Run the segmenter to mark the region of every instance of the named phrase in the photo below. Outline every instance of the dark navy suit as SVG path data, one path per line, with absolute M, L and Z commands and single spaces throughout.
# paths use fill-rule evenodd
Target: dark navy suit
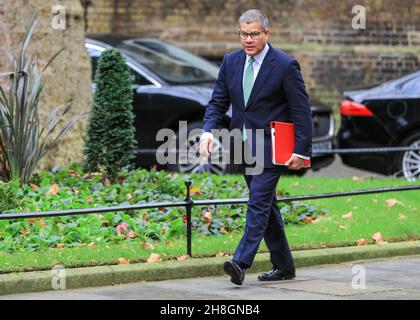
M 217 128 L 231 103 L 232 111 L 231 129 L 242 129 L 244 124 L 252 133 L 249 146 L 251 153 L 255 156 L 256 149 L 255 129 L 263 129 L 265 133 L 263 141 L 264 145 L 264 153 L 263 172 L 258 175 L 244 175 L 250 192 L 244 235 L 234 254 L 234 259 L 248 266 L 252 264 L 262 238 L 264 238 L 271 254 L 271 261 L 276 267 L 281 268 L 291 266 L 293 261 L 284 230 L 284 225 L 276 202 L 276 187 L 281 173 L 284 167 L 271 164 L 271 155 L 270 122 L 277 121 L 292 122 L 295 126 L 295 144 L 294 153 L 308 157 L 311 157 L 312 125 L 312 119 L 309 101 L 298 62 L 287 54 L 270 46 L 254 82 L 246 107 L 244 103 L 243 86 L 243 76 L 246 54 L 242 49 L 228 54 L 224 57 L 214 89 L 212 97 L 207 107 L 203 123 L 203 130 L 207 132 Z

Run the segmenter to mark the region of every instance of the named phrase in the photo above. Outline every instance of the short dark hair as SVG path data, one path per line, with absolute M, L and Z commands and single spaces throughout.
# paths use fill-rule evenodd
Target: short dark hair
M 259 22 L 262 28 L 265 29 L 268 27 L 268 19 L 266 15 L 259 10 L 255 9 L 251 9 L 243 13 L 239 19 L 239 24 L 245 23 L 249 24 L 255 22 Z

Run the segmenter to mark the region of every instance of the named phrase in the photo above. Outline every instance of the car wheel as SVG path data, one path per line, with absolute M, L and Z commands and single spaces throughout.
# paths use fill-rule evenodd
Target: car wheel
M 399 172 L 409 181 L 415 181 L 416 179 L 420 179 L 420 151 L 406 151 L 399 156 L 398 162 L 399 168 Z M 416 132 L 405 139 L 401 144 L 403 146 L 416 147 L 420 147 L 420 132 Z
M 180 149 L 177 158 L 177 163 L 168 165 L 168 170 L 183 173 L 209 173 L 222 175 L 229 171 L 229 166 L 224 157 L 229 157 L 229 153 L 223 147 L 222 143 L 217 139 L 214 140 L 212 155 L 211 159 L 205 163 L 199 161 L 199 145 L 201 134 L 197 129 L 201 129 L 201 123 L 195 122 L 188 125 L 187 130 L 187 137 L 181 137 L 181 141 L 179 141 L 180 135 L 178 131 L 177 136 L 177 146 L 187 146 L 188 151 Z

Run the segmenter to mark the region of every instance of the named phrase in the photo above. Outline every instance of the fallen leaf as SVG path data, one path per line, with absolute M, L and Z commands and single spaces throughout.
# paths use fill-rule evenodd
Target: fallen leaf
M 366 239 L 362 238 L 356 241 L 357 246 L 361 246 L 368 245 L 368 241 Z
M 375 203 L 378 203 L 378 199 L 376 198 L 372 198 L 374 199 L 370 199 Z
M 399 220 L 402 220 L 400 221 L 405 220 L 408 218 L 405 216 L 405 215 L 400 213 L 399 216 Z
M 363 178 L 362 177 L 354 176 L 352 178 L 353 181 L 363 181 Z
M 219 231 L 222 233 L 227 233 L 227 230 L 222 226 Z
M 404 206 L 403 203 L 397 200 L 392 198 L 393 199 L 387 199 L 385 202 L 387 207 L 392 207 L 397 204 L 400 205 Z
M 75 170 L 71 169 L 70 171 L 69 169 L 69 175 L 74 176 L 80 177 L 80 176 Z
M 312 217 L 306 217 L 303 221 L 305 224 L 310 223 L 314 220 L 313 219 Z
M 350 212 L 344 215 L 342 215 L 342 218 L 347 219 L 352 219 L 352 212 Z
M 127 236 L 132 239 L 136 238 L 137 236 L 136 232 L 134 231 L 129 231 L 128 233 L 127 231 Z
M 77 194 L 80 192 L 76 189 L 73 188 L 71 189 L 73 193 Z
M 59 190 L 59 185 L 57 183 L 53 183 L 50 188 L 48 192 L 47 191 L 46 196 L 55 195 L 57 195 Z
M 226 252 L 220 252 L 216 254 L 216 257 L 221 257 L 228 256 L 230 255 Z
M 380 241 L 384 241 L 383 240 L 382 236 L 380 232 L 377 232 L 373 234 L 372 237 L 372 238 L 376 243 Z
M 31 189 L 34 190 L 36 190 L 40 188 L 36 185 L 31 183 L 29 184 Z
M 159 254 L 155 254 L 153 252 L 147 260 L 147 263 L 152 263 L 160 261 L 160 256 Z
M 133 198 L 134 197 L 130 194 L 127 194 L 127 198 L 130 202 Z
M 88 246 L 92 248 L 95 248 L 96 247 L 96 243 L 95 242 L 91 242 L 91 244 L 90 242 Z
M 143 243 L 142 246 L 143 249 L 148 250 L 154 250 L 155 248 L 152 244 L 148 243 Z
M 57 248 L 61 248 L 65 247 L 66 244 L 64 243 L 57 243 L 56 246 Z
M 190 193 L 193 195 L 198 195 L 202 194 L 200 192 L 200 187 L 194 186 L 190 189 Z
M 321 221 L 324 217 L 325 216 L 320 216 L 322 215 L 318 216 L 315 220 L 314 218 L 311 222 L 313 224 L 315 224 Z
M 89 179 L 95 176 L 97 176 L 101 174 L 97 172 L 92 172 L 94 173 L 87 173 L 82 177 L 85 179 Z
M 120 264 L 129 264 L 129 259 L 125 258 L 120 258 L 118 259 L 119 263 Z
M 212 220 L 212 213 L 209 211 L 207 212 L 202 216 L 202 220 L 203 224 L 207 225 L 207 226 L 211 224 Z
M 380 232 L 377 232 L 373 234 L 372 238 L 375 242 L 375 244 L 385 244 L 389 242 L 384 241 Z
M 187 260 L 189 258 L 188 255 L 182 255 L 178 257 L 177 256 L 177 260 L 182 261 Z

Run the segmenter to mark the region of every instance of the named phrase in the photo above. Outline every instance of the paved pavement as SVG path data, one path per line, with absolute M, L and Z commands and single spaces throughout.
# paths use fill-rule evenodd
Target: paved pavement
M 363 300 L 367 299 L 396 300 L 403 299 L 420 300 L 420 256 L 412 256 L 370 261 L 364 261 L 314 267 L 301 268 L 297 270 L 297 278 L 293 280 L 274 282 L 259 282 L 256 278 L 257 274 L 246 274 L 244 286 L 238 286 L 231 284 L 227 276 L 136 283 L 102 287 L 51 291 L 0 296 L 0 300 L 16 299 L 31 300 L 45 299 L 58 300 L 62 299 L 105 300 L 115 299 L 186 300 L 293 300 L 300 299 L 335 300 L 350 299 Z

